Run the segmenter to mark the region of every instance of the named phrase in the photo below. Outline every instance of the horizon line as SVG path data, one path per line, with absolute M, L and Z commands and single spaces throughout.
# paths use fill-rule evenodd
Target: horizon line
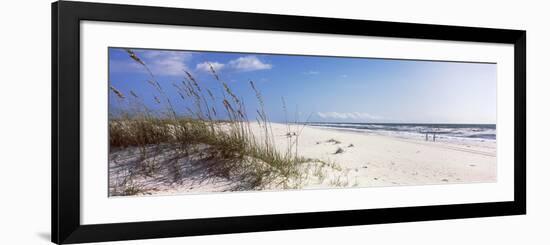
M 460 123 L 440 122 L 337 122 L 333 121 L 331 122 L 326 122 L 317 121 L 313 122 L 288 122 L 291 123 L 300 123 L 304 124 L 311 123 L 329 123 L 340 124 L 344 123 L 353 124 L 445 124 L 454 125 L 458 124 L 475 125 L 496 125 L 496 123 Z

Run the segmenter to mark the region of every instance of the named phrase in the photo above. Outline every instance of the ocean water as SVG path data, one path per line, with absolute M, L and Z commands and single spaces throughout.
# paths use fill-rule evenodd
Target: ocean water
M 421 139 L 425 139 L 427 131 L 428 132 L 429 140 L 432 140 L 433 131 L 436 133 L 436 140 L 446 139 L 449 140 L 462 140 L 485 141 L 496 141 L 496 124 L 427 124 L 405 123 L 332 123 L 314 122 L 306 124 L 310 126 L 335 129 L 386 135 L 398 137 Z

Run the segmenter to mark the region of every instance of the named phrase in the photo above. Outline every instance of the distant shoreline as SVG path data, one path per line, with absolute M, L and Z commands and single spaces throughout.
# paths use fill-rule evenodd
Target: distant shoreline
M 391 125 L 496 125 L 496 123 L 428 123 L 408 122 L 404 123 L 398 122 L 345 122 L 325 121 L 311 121 L 307 122 L 291 122 L 289 123 L 304 124 L 318 123 L 325 124 L 372 124 Z M 285 123 L 283 122 L 273 122 L 276 123 Z
M 464 124 L 399 124 L 395 123 L 391 124 L 367 123 L 307 123 L 306 125 L 319 128 L 324 128 L 337 130 L 359 132 L 379 134 L 389 136 L 393 136 L 403 138 L 433 140 L 434 135 L 437 140 L 442 140 L 451 142 L 470 141 L 496 141 L 496 125 Z

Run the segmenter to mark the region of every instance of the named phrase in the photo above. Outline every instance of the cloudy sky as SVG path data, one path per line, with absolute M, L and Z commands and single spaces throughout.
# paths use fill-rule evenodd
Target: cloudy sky
M 187 102 L 181 100 L 172 85 L 184 79 L 186 70 L 195 77 L 202 87 L 211 89 L 217 96 L 221 96 L 220 83 L 216 81 L 210 71 L 211 64 L 223 80 L 245 101 L 249 115 L 253 115 L 257 107 L 257 101 L 248 81 L 254 81 L 264 96 L 266 110 L 272 121 L 281 122 L 288 120 L 327 122 L 384 122 L 407 123 L 496 123 L 496 64 L 421 61 L 307 56 L 211 52 L 199 52 L 132 49 L 139 58 L 144 62 L 171 100 L 178 111 L 184 113 Z M 124 94 L 136 93 L 151 109 L 160 109 L 154 100 L 155 90 L 147 80 L 151 79 L 150 73 L 140 64 L 131 58 L 124 49 L 109 48 L 109 83 Z M 110 92 L 110 110 L 121 106 L 114 94 Z M 287 110 L 286 117 L 283 109 L 282 97 L 286 104 Z

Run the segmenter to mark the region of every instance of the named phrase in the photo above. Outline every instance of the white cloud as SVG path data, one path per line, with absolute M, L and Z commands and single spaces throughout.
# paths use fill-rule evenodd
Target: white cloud
M 228 65 L 237 70 L 242 71 L 251 71 L 262 70 L 271 69 L 273 65 L 265 63 L 264 63 L 255 56 L 243 56 L 245 57 L 240 57 L 236 59 L 229 61 Z
M 374 115 L 368 114 L 370 113 L 358 112 L 318 112 L 317 115 L 322 118 L 325 119 L 330 119 L 351 120 L 375 120 L 382 119 L 382 117 Z
M 210 66 L 217 72 L 224 68 L 225 64 L 217 62 L 204 62 L 196 65 L 196 70 L 202 71 L 205 72 L 211 72 Z
M 155 76 L 181 76 L 185 75 L 185 71 L 189 70 L 186 64 L 191 58 L 192 54 L 191 52 L 177 51 L 151 50 L 133 50 L 138 57 L 143 61 Z M 129 70 L 139 72 L 147 73 L 147 70 L 142 65 L 129 58 L 125 61 L 122 61 L 112 64 L 112 69 L 116 69 L 118 71 L 122 71 L 126 72 Z
M 178 51 L 150 50 L 137 50 L 132 50 L 147 66 L 155 76 L 186 76 L 185 71 L 191 71 L 188 66 L 192 56 L 192 52 Z M 229 68 L 235 71 L 254 71 L 271 69 L 273 65 L 263 62 L 255 56 L 251 55 L 249 56 L 245 56 L 232 60 L 225 64 L 219 62 L 203 62 L 195 65 L 195 69 L 199 71 L 210 72 L 210 67 L 208 63 L 210 63 L 216 71 Z M 129 72 L 127 71 L 147 73 L 147 70 L 140 64 L 130 58 L 126 60 L 114 61 L 110 62 L 110 68 L 112 72 Z
M 342 78 L 346 78 L 349 76 L 345 74 L 343 74 L 339 76 Z
M 321 72 L 315 71 L 306 71 L 308 72 L 304 72 L 304 74 L 309 75 L 317 75 Z
M 185 63 L 189 61 L 191 57 L 191 53 L 187 52 L 175 51 L 144 51 L 144 58 L 151 70 L 155 75 L 183 76 L 186 70 L 189 70 Z

